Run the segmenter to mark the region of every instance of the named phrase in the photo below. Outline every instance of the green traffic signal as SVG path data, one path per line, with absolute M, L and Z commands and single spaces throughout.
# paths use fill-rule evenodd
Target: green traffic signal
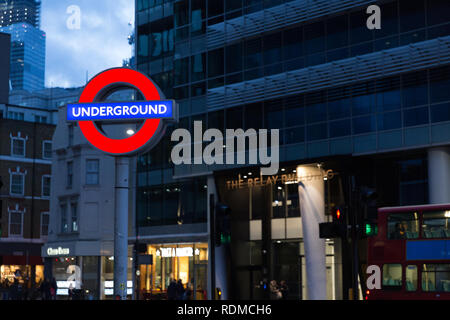
M 376 224 L 370 223 L 366 223 L 365 226 L 365 235 L 368 236 L 374 236 L 378 234 L 378 225 Z

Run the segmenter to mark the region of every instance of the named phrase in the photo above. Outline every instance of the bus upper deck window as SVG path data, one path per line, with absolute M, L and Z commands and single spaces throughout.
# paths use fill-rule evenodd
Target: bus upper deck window
M 450 225 L 449 227 L 450 219 L 450 210 L 440 210 L 442 211 L 424 212 L 423 214 L 422 237 L 427 238 L 450 238 Z
M 417 212 L 412 212 L 410 213 L 393 213 L 389 214 L 388 219 L 388 235 L 387 233 L 388 239 L 413 239 L 418 238 L 419 230 L 419 221 Z

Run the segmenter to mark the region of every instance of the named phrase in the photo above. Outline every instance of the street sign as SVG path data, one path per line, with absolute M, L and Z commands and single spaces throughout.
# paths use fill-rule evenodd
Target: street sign
M 81 95 L 78 104 L 67 104 L 67 121 L 77 122 L 84 136 L 92 146 L 110 155 L 117 156 L 132 156 L 140 152 L 147 152 L 158 143 L 164 134 L 165 128 L 169 121 L 176 121 L 178 116 L 177 105 L 173 100 L 165 100 L 164 95 L 154 82 L 144 74 L 129 68 L 113 68 L 100 73 L 88 82 Z M 139 120 L 145 120 L 139 130 L 128 138 L 122 139 L 115 139 L 109 138 L 96 126 L 96 121 L 110 122 Z M 117 89 L 131 89 L 139 90 L 147 101 L 140 101 L 113 103 L 100 102 Z

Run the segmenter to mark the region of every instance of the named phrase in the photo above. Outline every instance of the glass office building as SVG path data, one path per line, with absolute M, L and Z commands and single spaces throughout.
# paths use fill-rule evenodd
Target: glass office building
M 245 299 L 265 297 L 261 284 L 264 279 L 287 280 L 293 298 L 307 298 L 301 204 L 295 181 L 290 181 L 289 175 L 297 174 L 298 166 L 312 164 L 333 172 L 335 178 L 325 180 L 325 217 L 333 205 L 345 201 L 345 187 L 349 177 L 356 176 L 357 186 L 375 188 L 379 194 L 377 206 L 386 206 L 450 202 L 450 188 L 440 172 L 450 172 L 450 110 L 450 8 L 447 0 L 408 0 L 384 1 L 379 4 L 381 11 L 381 29 L 369 30 L 366 23 L 370 15 L 365 12 L 372 1 L 240 0 L 136 0 L 136 57 L 138 70 L 151 76 L 168 98 L 174 98 L 180 105 L 180 121 L 176 126 L 193 131 L 194 121 L 203 121 L 203 128 L 232 129 L 280 129 L 280 170 L 273 183 L 254 184 L 254 177 L 259 175 L 259 167 L 247 165 L 173 165 L 170 159 L 172 126 L 158 147 L 138 159 L 137 178 L 136 221 L 138 234 L 149 244 L 208 241 L 209 193 L 232 208 L 231 244 L 215 268 L 220 261 L 228 261 L 224 280 L 218 280 L 227 297 Z M 327 299 L 345 298 L 348 274 L 345 268 L 345 254 L 332 239 L 326 245 Z M 241 180 L 243 186 L 232 182 Z
M 35 27 L 39 28 L 40 24 L 40 10 L 41 2 L 37 0 L 5 0 L 0 3 L 0 26 L 3 27 L 8 26 L 15 23 L 21 22 L 25 22 Z

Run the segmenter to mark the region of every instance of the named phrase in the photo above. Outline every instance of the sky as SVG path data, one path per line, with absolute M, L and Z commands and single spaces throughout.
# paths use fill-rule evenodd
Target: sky
M 127 37 L 133 30 L 129 23 L 134 23 L 134 0 L 42 0 L 41 11 L 41 28 L 46 34 L 46 87 L 72 87 L 83 86 L 86 82 L 86 71 L 89 80 L 98 73 L 109 68 L 122 66 L 122 61 L 132 56 L 132 47 L 128 43 Z

